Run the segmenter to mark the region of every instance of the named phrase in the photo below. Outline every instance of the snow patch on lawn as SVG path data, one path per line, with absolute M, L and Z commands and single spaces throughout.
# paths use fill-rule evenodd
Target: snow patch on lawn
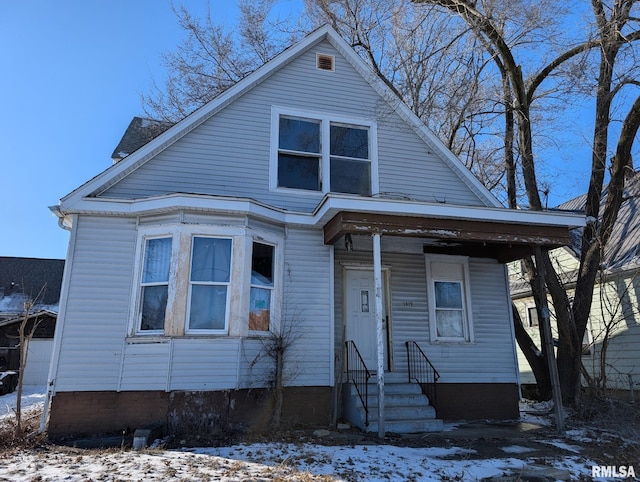
M 23 390 L 21 404 L 23 410 L 39 410 L 43 408 L 46 394 L 46 387 L 33 385 L 24 385 Z M 7 417 L 14 417 L 17 404 L 17 390 L 13 392 L 0 397 L 0 419 Z

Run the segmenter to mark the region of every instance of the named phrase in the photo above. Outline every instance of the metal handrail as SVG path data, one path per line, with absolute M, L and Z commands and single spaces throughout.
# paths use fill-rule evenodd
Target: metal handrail
M 345 341 L 346 353 L 346 364 L 347 382 L 353 381 L 355 387 L 364 409 L 365 413 L 365 426 L 368 426 L 369 422 L 368 391 L 368 382 L 372 374 L 368 369 L 354 341 L 348 340 Z
M 438 372 L 419 346 L 417 342 L 413 341 L 406 341 L 409 384 L 413 381 L 419 383 L 429 400 L 432 406 L 436 406 L 437 399 L 436 384 L 440 376 Z

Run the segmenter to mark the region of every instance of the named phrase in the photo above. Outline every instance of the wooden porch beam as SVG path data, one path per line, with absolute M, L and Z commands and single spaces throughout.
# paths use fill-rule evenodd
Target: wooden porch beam
M 452 241 L 527 245 L 536 245 L 548 247 L 559 247 L 570 243 L 569 228 L 561 226 L 542 226 L 538 225 L 444 219 L 409 216 L 385 215 L 362 213 L 340 212 L 324 226 L 324 244 L 334 244 L 343 234 L 376 234 L 427 238 L 445 241 Z

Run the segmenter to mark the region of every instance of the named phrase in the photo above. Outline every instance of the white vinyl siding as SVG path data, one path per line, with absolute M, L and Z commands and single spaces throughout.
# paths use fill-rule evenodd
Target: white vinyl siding
M 40 339 L 34 338 L 29 342 L 28 349 L 28 357 L 24 377 L 24 385 L 33 385 L 46 386 L 53 348 L 53 340 L 49 339 Z
M 299 109 L 301 105 L 310 112 L 329 113 L 336 116 L 366 120 L 377 125 L 379 192 L 404 195 L 416 200 L 480 206 L 485 205 L 456 173 L 421 140 L 391 108 L 373 108 L 382 105 L 380 97 L 327 41 L 319 45 L 322 51 L 336 56 L 336 71 L 330 74 L 315 69 L 315 52 L 308 51 L 255 87 L 100 195 L 101 197 L 138 198 L 177 192 L 246 197 L 291 210 L 310 212 L 321 199 L 322 193 L 304 193 L 269 191 L 269 163 L 272 107 Z
M 135 219 L 82 216 L 76 222 L 75 246 L 72 251 L 73 260 L 64 320 L 60 320 L 63 338 L 60 350 L 56 380 L 56 391 L 80 390 L 117 390 L 120 371 L 123 342 L 127 332 L 129 315 L 132 305 L 134 255 L 137 235 Z
M 399 240 L 396 247 L 393 238 L 383 238 L 382 264 L 390 269 L 394 371 L 402 373 L 406 370 L 407 359 L 405 341 L 416 341 L 435 366 L 441 376 L 440 383 L 517 383 L 517 368 L 514 357 L 509 312 L 510 308 L 503 265 L 489 259 L 469 258 L 469 280 L 474 330 L 474 342 L 434 344 L 430 342 L 429 310 L 426 283 L 426 268 L 421 240 Z M 373 264 L 372 252 L 364 251 L 372 242 L 364 237 L 353 238 L 358 251 L 346 252 L 342 246 L 336 246 L 335 263 L 335 279 L 336 299 L 335 314 L 336 324 L 335 331 L 336 349 L 342 350 L 341 334 L 343 329 L 342 296 L 344 285 L 342 277 L 344 263 Z

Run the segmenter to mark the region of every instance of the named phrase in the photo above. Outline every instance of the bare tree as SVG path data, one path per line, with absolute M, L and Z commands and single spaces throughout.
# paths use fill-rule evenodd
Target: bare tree
M 142 95 L 141 99 L 146 114 L 150 117 L 172 122 L 179 121 L 239 81 L 283 49 L 290 39 L 286 36 L 277 34 L 276 26 L 267 19 L 274 0 L 262 0 L 258 1 L 240 0 L 239 5 L 241 14 L 237 35 L 229 26 L 216 21 L 209 10 L 205 18 L 199 18 L 191 14 L 185 5 L 173 8 L 181 28 L 187 32 L 187 36 L 174 50 L 163 55 L 163 63 L 167 72 L 167 76 L 163 83 L 153 82 L 150 94 Z
M 505 98 L 512 99 L 518 136 L 517 152 L 520 159 L 525 192 L 530 209 L 543 210 L 534 154 L 534 135 L 532 108 L 534 102 L 540 101 L 543 85 L 551 84 L 546 93 L 571 88 L 571 76 L 564 76 L 564 81 L 558 81 L 556 77 L 569 62 L 586 53 L 599 53 L 599 67 L 595 89 L 596 107 L 592 165 L 586 209 L 588 223 L 583 235 L 580 265 L 574 302 L 571 303 L 548 256 L 543 257 L 546 285 L 554 306 L 558 325 L 558 366 L 564 402 L 573 403 L 579 399 L 581 345 L 591 307 L 594 285 L 601 258 L 602 249 L 607 243 L 619 209 L 625 176 L 632 165 L 631 152 L 640 120 L 640 96 L 633 104 L 623 122 L 617 148 L 609 166 L 610 177 L 608 194 L 603 202 L 602 196 L 608 148 L 610 141 L 609 127 L 611 123 L 614 97 L 622 90 L 624 85 L 637 84 L 637 69 L 630 68 L 628 58 L 634 58 L 640 33 L 635 29 L 637 22 L 632 10 L 637 9 L 638 2 L 633 0 L 591 1 L 596 28 L 593 38 L 588 38 L 559 53 L 545 65 L 532 66 L 529 56 L 513 46 L 506 34 L 505 25 L 532 9 L 542 14 L 540 2 L 504 2 L 488 0 L 477 2 L 461 0 L 415 0 L 421 3 L 435 4 L 446 8 L 463 19 L 473 29 L 496 60 L 505 77 Z M 523 66 L 529 66 L 531 70 L 530 78 L 525 78 Z M 531 263 L 532 274 L 536 275 L 538 267 Z M 616 72 L 622 82 L 616 85 Z M 515 199 L 510 199 L 510 205 L 516 205 Z M 525 351 L 531 348 L 525 345 L 520 347 Z M 625 70 L 622 75 L 616 68 Z

